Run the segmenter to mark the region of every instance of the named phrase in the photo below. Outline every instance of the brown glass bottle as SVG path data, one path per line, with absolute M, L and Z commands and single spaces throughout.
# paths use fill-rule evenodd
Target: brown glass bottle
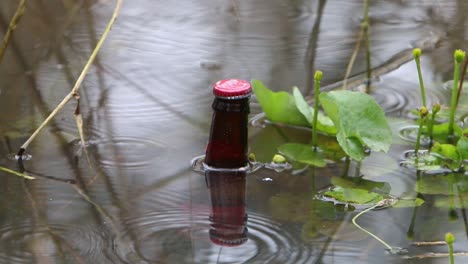
M 215 97 L 212 107 L 214 109 L 210 134 L 205 157 L 206 170 L 205 175 L 207 184 L 210 191 L 211 207 L 210 222 L 211 220 L 210 238 L 214 243 L 224 246 L 237 246 L 247 241 L 247 230 L 246 226 L 247 216 L 245 206 L 246 168 L 248 163 L 247 152 L 247 143 L 248 131 L 247 127 L 251 89 L 250 82 L 236 79 L 229 79 L 216 82 L 213 90 Z
M 206 151 L 205 163 L 210 167 L 223 168 L 237 168 L 247 166 L 247 142 L 248 132 L 247 127 L 251 89 L 250 83 L 246 81 L 235 79 L 229 79 L 217 82 L 214 86 L 213 91 L 215 98 L 212 105 L 213 111 L 212 121 L 210 135 Z

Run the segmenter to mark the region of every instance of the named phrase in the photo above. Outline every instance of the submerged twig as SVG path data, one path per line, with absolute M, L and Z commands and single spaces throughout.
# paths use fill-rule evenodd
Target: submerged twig
M 59 104 L 49 115 L 21 147 L 17 155 L 21 158 L 23 154 L 28 147 L 31 142 L 36 138 L 39 133 L 58 113 L 74 96 L 78 91 L 84 79 L 97 55 L 104 42 L 114 23 L 120 10 L 123 0 L 117 0 L 116 6 L 109 22 L 95 48 L 89 58 L 86 64 L 72 89 Z
M 0 62 L 2 60 L 9 42 L 12 36 L 13 31 L 15 30 L 20 20 L 24 14 L 26 7 L 26 0 L 21 0 L 19 4 L 13 17 L 10 22 L 7 30 L 3 38 L 2 45 L 1 43 L 0 50 Z

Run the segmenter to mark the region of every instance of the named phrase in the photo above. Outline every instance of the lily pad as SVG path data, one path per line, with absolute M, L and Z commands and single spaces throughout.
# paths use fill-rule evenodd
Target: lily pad
M 333 121 L 337 129 L 337 140 L 345 152 L 352 158 L 359 161 L 365 157 L 365 146 L 374 151 L 388 151 L 392 141 L 392 135 L 390 127 L 381 108 L 373 98 L 367 94 L 359 92 L 345 91 L 333 91 L 320 94 L 320 101 L 326 113 Z
M 257 99 L 260 104 L 263 111 L 268 119 L 273 122 L 284 123 L 292 125 L 302 126 L 306 127 L 310 127 L 310 124 L 300 111 L 297 109 L 294 97 L 290 94 L 286 92 L 282 91 L 278 92 L 274 92 L 267 88 L 261 81 L 257 80 L 252 80 L 252 87 L 255 95 Z

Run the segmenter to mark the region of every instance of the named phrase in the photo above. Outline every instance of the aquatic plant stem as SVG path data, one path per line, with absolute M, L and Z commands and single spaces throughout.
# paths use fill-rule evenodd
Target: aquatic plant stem
M 423 106 L 419 110 L 420 117 L 419 124 L 418 132 L 416 141 L 415 145 L 415 149 L 414 153 L 416 156 L 416 164 L 418 159 L 417 159 L 419 151 L 421 138 L 423 128 L 424 122 L 425 124 L 425 119 L 428 113 L 428 112 L 427 108 Z
M 455 63 L 454 70 L 453 83 L 451 100 L 450 109 L 449 121 L 448 134 L 449 137 L 453 136 L 454 130 L 455 117 L 455 113 L 457 101 L 457 93 L 458 95 L 457 89 L 459 80 L 460 72 L 460 65 L 463 60 L 464 60 L 465 56 L 465 52 L 461 50 L 456 50 L 454 54 Z
M 21 147 L 18 153 L 19 158 L 21 158 L 23 154 L 30 144 L 37 136 L 39 133 L 59 112 L 77 93 L 84 79 L 97 55 L 112 27 L 117 17 L 121 7 L 123 0 L 117 0 L 115 8 L 111 18 L 101 37 L 95 47 L 83 69 L 74 86 L 70 92 L 49 115 L 37 129 L 33 133 Z
M 17 8 L 13 17 L 10 22 L 7 30 L 3 38 L 2 43 L 0 47 L 0 62 L 1 62 L 6 51 L 8 45 L 12 36 L 13 31 L 15 30 L 18 24 L 25 12 L 26 6 L 26 0 L 21 0 Z
M 457 92 L 456 109 L 458 106 L 459 100 L 463 89 L 463 85 L 468 64 L 468 59 L 465 59 L 464 62 L 463 67 L 461 73 L 458 90 Z
M 413 56 L 416 64 L 419 82 L 420 87 L 421 95 L 422 102 L 424 107 L 427 107 L 426 101 L 426 97 L 424 83 L 423 81 L 421 68 L 420 63 L 421 49 L 417 48 L 416 47 L 413 51 Z
M 433 128 L 434 126 L 437 113 L 440 111 L 441 107 L 441 105 L 439 104 L 434 104 L 432 108 L 431 115 L 431 119 L 428 125 L 428 134 L 430 141 L 428 151 L 430 152 L 431 149 L 433 144 Z
M 324 74 L 320 71 L 316 71 L 314 75 L 315 85 L 314 111 L 312 127 L 312 144 L 315 151 L 317 148 L 317 123 L 318 119 L 319 103 L 320 86 L 320 82 Z
M 447 244 L 449 250 L 449 254 L 450 264 L 454 264 L 454 255 L 453 244 L 455 240 L 454 235 L 452 233 L 448 232 L 445 236 L 445 240 Z
M 391 246 L 377 236 L 362 227 L 356 223 L 357 218 L 358 218 L 365 213 L 366 213 L 381 205 L 382 202 L 380 202 L 366 209 L 359 213 L 354 217 L 353 216 L 352 222 L 357 228 L 371 236 L 378 241 L 384 245 L 388 250 L 392 251 L 393 249 Z

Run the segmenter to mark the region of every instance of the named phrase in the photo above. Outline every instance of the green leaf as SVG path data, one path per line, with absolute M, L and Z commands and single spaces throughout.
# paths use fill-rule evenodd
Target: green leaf
M 441 160 L 443 164 L 451 169 L 457 169 L 461 166 L 463 161 L 462 156 L 458 150 L 456 146 L 449 144 L 440 144 L 437 141 L 431 149 L 432 152 L 440 155 L 443 159 Z
M 447 143 L 449 127 L 449 123 L 441 123 L 443 124 L 438 124 L 434 125 L 432 129 L 433 129 L 432 134 L 433 132 L 433 139 L 436 141 L 444 143 Z M 459 137 L 462 133 L 462 129 L 456 124 L 454 124 L 454 132 L 455 136 Z
M 388 183 L 384 182 L 378 182 L 370 180 L 363 179 L 362 177 L 341 177 L 333 176 L 331 179 L 331 183 L 336 186 L 339 186 L 343 188 L 352 189 L 360 189 L 368 191 L 379 190 L 383 192 L 387 192 L 387 194 L 390 190 L 390 187 Z
M 343 91 L 333 91 L 320 94 L 320 101 L 326 113 L 333 121 L 337 129 L 337 140 L 345 152 L 352 158 L 359 161 L 365 157 L 365 146 L 374 151 L 388 151 L 392 141 L 392 136 L 390 127 L 381 108 L 372 97 L 367 94 L 361 92 Z
M 415 198 L 417 199 L 409 199 L 411 200 L 405 199 L 399 199 L 396 203 L 392 205 L 392 207 L 397 208 L 417 207 L 418 207 L 425 203 L 425 201 L 424 200 L 420 198 Z
M 322 155 L 320 155 L 320 152 L 314 151 L 313 146 L 309 145 L 297 143 L 287 143 L 280 146 L 278 150 L 281 154 L 292 160 L 311 165 L 318 167 L 325 167 L 327 163 L 326 162 Z
M 297 87 L 293 87 L 293 94 L 297 108 L 303 115 L 312 126 L 313 122 L 313 119 L 315 111 L 313 107 L 308 104 L 305 100 L 299 89 Z M 335 135 L 337 130 L 331 119 L 323 114 L 324 113 L 319 112 L 317 116 L 317 130 L 328 134 Z
M 345 203 L 364 204 L 377 202 L 383 199 L 383 196 L 376 193 L 361 189 L 344 188 L 337 186 L 331 190 L 324 193 L 324 195 L 331 197 L 337 200 Z
M 467 160 L 468 158 L 468 133 L 466 133 L 458 140 L 457 145 L 456 147 L 462 158 L 462 159 Z
M 295 101 L 293 96 L 288 93 L 283 91 L 279 92 L 274 92 L 267 88 L 261 81 L 257 80 L 252 80 L 252 85 L 254 93 L 257 99 L 260 104 L 263 111 L 268 119 L 273 122 L 283 123 L 300 126 L 310 127 L 310 124 L 297 108 Z

